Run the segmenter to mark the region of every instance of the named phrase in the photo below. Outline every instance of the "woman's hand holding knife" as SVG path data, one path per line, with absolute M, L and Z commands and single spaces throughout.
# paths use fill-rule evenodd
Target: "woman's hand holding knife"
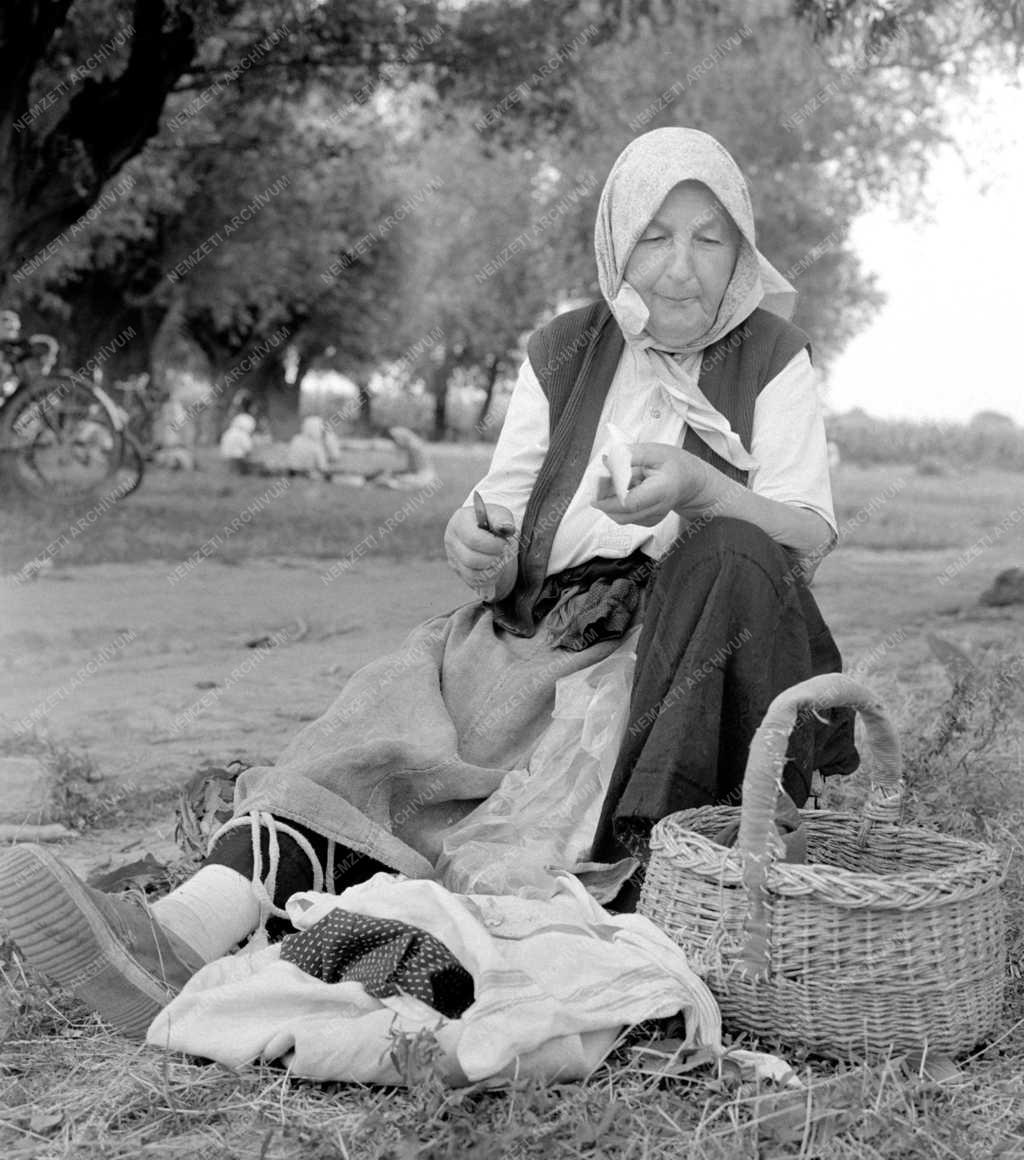
M 473 492 L 473 507 L 465 507 L 456 511 L 449 522 L 445 537 L 445 545 L 449 564 L 465 582 L 485 599 L 501 599 L 514 586 L 517 570 L 517 547 L 515 519 L 511 511 L 502 505 L 485 503 L 479 493 Z

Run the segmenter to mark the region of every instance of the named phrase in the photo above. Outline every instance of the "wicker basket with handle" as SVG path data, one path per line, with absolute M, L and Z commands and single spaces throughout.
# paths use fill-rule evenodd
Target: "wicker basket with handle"
M 898 738 L 880 702 L 860 684 L 842 675 L 826 675 L 795 685 L 774 700 L 752 742 L 740 807 L 709 807 L 675 813 L 656 824 L 639 908 L 686 950 L 718 999 L 726 1026 L 837 1058 L 866 1058 L 921 1048 L 954 1055 L 969 1050 L 993 1032 L 1001 1012 L 1006 950 L 1002 860 L 995 848 L 898 823 L 903 792 Z M 793 864 L 775 860 L 781 848 L 773 820 L 789 736 L 799 713 L 844 705 L 859 711 L 876 769 L 862 817 L 831 811 L 804 811 L 808 850 L 807 863 Z M 739 814 L 741 828 L 735 849 L 724 848 L 711 838 Z

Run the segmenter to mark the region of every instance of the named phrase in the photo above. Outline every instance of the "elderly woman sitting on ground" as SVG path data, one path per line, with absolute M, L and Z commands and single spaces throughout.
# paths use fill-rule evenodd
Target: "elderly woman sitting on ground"
M 840 670 L 839 654 L 806 583 L 801 560 L 827 552 L 835 537 L 825 434 L 805 335 L 787 320 L 793 291 L 756 248 L 751 202 L 740 170 L 722 146 L 704 133 L 674 127 L 639 136 L 617 158 L 601 195 L 595 234 L 601 300 L 556 318 L 533 334 L 488 475 L 478 484 L 483 513 L 468 500 L 451 518 L 445 540 L 449 562 L 478 598 L 415 629 L 399 652 L 359 670 L 321 719 L 302 730 L 272 767 L 251 767 L 237 782 L 234 813 L 193 878 L 145 909 L 86 887 L 51 853 L 29 845 L 11 850 L 0 866 L 0 902 L 13 936 L 34 966 L 75 992 L 114 1025 L 136 1036 L 200 965 L 227 953 L 266 919 L 272 937 L 288 931 L 282 904 L 300 889 L 341 889 L 383 869 L 418 877 L 435 877 L 444 837 L 513 771 L 524 769 L 550 726 L 557 682 L 623 653 L 639 625 L 628 713 L 609 783 L 598 805 L 590 859 L 610 866 L 645 860 L 650 826 L 675 809 L 738 800 L 750 738 L 776 693 L 815 674 Z M 856 766 L 850 715 L 837 710 L 822 721 L 809 716 L 792 736 L 783 785 L 797 806 L 808 797 L 812 771 L 847 772 Z M 610 905 L 627 910 L 636 902 L 635 876 Z

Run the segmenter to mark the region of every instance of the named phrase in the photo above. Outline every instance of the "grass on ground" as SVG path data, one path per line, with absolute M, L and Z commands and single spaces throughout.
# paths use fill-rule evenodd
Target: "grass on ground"
M 132 1045 L 106 1033 L 92 1016 L 27 972 L 13 946 L 0 943 L 0 1146 L 8 1160 L 249 1157 L 271 1160 L 439 1160 L 574 1157 L 650 1160 L 759 1160 L 770 1157 L 819 1157 L 823 1160 L 913 1160 L 942 1157 L 970 1160 L 1024 1156 L 1024 851 L 1019 834 L 1024 812 L 1024 778 L 1020 758 L 1024 732 L 1024 691 L 1006 677 L 1020 672 L 1024 657 L 1005 654 L 978 659 L 972 681 L 936 715 L 906 701 L 898 725 L 904 742 L 911 817 L 952 833 L 998 843 L 1009 855 L 1010 965 L 1003 1031 L 955 1069 L 902 1055 L 874 1064 L 844 1065 L 803 1058 L 790 1046 L 783 1050 L 807 1086 L 800 1092 L 780 1092 L 741 1082 L 728 1066 L 683 1072 L 671 1060 L 639 1051 L 642 1028 L 630 1035 L 588 1082 L 547 1088 L 519 1081 L 495 1091 L 482 1084 L 458 1092 L 445 1088 L 431 1068 L 430 1040 L 395 1042 L 408 1090 L 302 1082 L 276 1066 L 261 1065 L 241 1072 Z M 860 790 L 855 781 L 831 789 L 832 804 L 855 802 Z M 49 759 L 77 774 L 88 768 L 67 750 Z
M 31 560 L 52 556 L 54 567 L 161 560 L 183 561 L 206 546 L 212 560 L 231 565 L 248 558 L 300 556 L 338 560 L 357 550 L 364 539 L 392 520 L 389 534 L 375 538 L 375 552 L 388 559 L 443 558 L 442 533 L 452 511 L 464 503 L 471 489 L 485 472 L 490 450 L 453 448 L 435 453 L 439 484 L 403 492 L 375 486 L 360 487 L 280 477 L 229 476 L 215 459 L 204 458 L 203 470 L 186 475 L 152 470 L 139 491 L 96 512 L 96 507 L 61 509 L 7 495 L 0 511 L 0 570 L 15 574 Z
M 835 1065 L 785 1050 L 807 1086 L 798 1094 L 761 1091 L 740 1081 L 728 1070 L 684 1071 L 636 1052 L 635 1033 L 588 1082 L 544 1089 L 521 1081 L 499 1090 L 443 1088 L 430 1068 L 430 1042 L 395 1044 L 411 1084 L 404 1090 L 301 1082 L 274 1065 L 239 1072 L 133 1045 L 106 1034 L 93 1018 L 27 972 L 13 946 L 0 942 L 0 1154 L 13 1160 L 102 1160 L 258 1157 L 273 1160 L 432 1160 L 575 1157 L 627 1160 L 763 1160 L 793 1156 L 829 1160 L 983 1160 L 1024 1157 L 1024 702 L 1022 657 L 1006 646 L 976 656 L 972 683 L 946 701 L 881 664 L 869 680 L 893 710 L 905 746 L 910 818 L 955 834 L 998 843 L 1007 855 L 1010 950 L 1006 1005 L 998 1037 L 945 1073 L 904 1057 L 869 1065 Z M 1020 476 L 980 472 L 969 482 L 907 474 L 906 484 L 879 502 L 901 473 L 888 468 L 860 469 L 844 465 L 836 479 L 840 521 L 853 545 L 880 548 L 966 548 L 1020 503 Z M 209 478 L 154 477 L 143 492 L 115 508 L 60 551 L 54 567 L 104 561 L 185 558 L 266 490 L 271 480 L 233 482 L 230 494 L 209 493 Z M 341 556 L 410 498 L 401 494 L 337 488 L 283 494 L 223 546 L 225 560 L 254 555 Z M 380 550 L 397 558 L 437 556 L 442 525 L 479 475 L 484 463 L 460 456 L 447 469 L 438 455 L 444 485 Z M 38 524 L 22 509 L 8 509 L 0 520 L 9 547 L 4 566 L 16 570 L 68 527 L 68 515 L 49 515 Z M 87 766 L 68 749 L 39 754 L 64 772 L 69 808 L 85 824 L 102 824 L 103 815 L 77 800 L 89 794 Z M 861 790 L 853 779 L 829 794 L 855 803 Z
M 490 448 L 440 445 L 433 453 L 439 475 L 438 486 L 407 492 L 296 480 L 279 492 L 286 480 L 266 477 L 231 477 L 207 454 L 201 471 L 185 476 L 152 469 L 139 492 L 101 510 L 49 507 L 7 495 L 0 509 L 0 571 L 16 573 L 32 560 L 52 558 L 54 567 L 161 560 L 183 561 L 213 542 L 211 559 L 230 565 L 248 558 L 283 556 L 342 559 L 391 520 L 389 535 L 374 538 L 374 553 L 390 560 L 443 558 L 442 532 L 452 511 L 462 504 L 486 470 Z M 837 517 L 843 544 L 881 550 L 939 549 L 966 546 L 1017 510 L 1011 530 L 1018 534 L 1024 527 L 1020 506 L 1024 475 L 978 468 L 940 477 L 918 475 L 911 466 L 888 465 L 867 467 L 843 464 L 834 483 Z

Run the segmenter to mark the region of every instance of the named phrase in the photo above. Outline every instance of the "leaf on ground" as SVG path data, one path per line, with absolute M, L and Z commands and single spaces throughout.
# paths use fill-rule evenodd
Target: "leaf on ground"
M 400 1132 L 400 1138 L 390 1153 L 394 1160 L 417 1160 L 424 1150 L 424 1146 L 414 1131 L 404 1127 Z
M 925 1054 L 917 1052 L 907 1056 L 906 1063 L 907 1069 L 911 1074 L 940 1084 L 958 1081 L 964 1079 L 964 1073 L 949 1056 L 931 1053 Z
M 277 647 L 283 644 L 294 644 L 304 639 L 309 633 L 309 625 L 302 617 L 296 617 L 294 621 L 278 629 L 268 631 L 245 642 L 245 647 L 252 649 L 273 647 Z
M 64 1119 L 63 1112 L 53 1109 L 49 1110 L 37 1109 L 32 1112 L 28 1127 L 31 1132 L 42 1135 L 52 1132 L 62 1124 Z
M 17 1018 L 19 1011 L 19 1004 L 14 1001 L 13 994 L 5 988 L 0 994 L 0 1043 L 4 1039 Z
M 615 1119 L 626 1106 L 621 1100 L 612 1100 L 605 1109 L 599 1121 L 595 1123 L 585 1122 L 578 1126 L 575 1136 L 575 1143 L 587 1147 L 594 1147 L 600 1145 L 606 1150 L 613 1141 L 611 1134 L 612 1125 Z
M 743 1075 L 741 1066 L 734 1060 L 727 1058 L 722 1058 L 720 1065 L 720 1073 L 722 1082 L 729 1088 L 737 1088 L 743 1083 Z
M 666 1038 L 651 1040 L 634 1044 L 630 1049 L 632 1054 L 641 1057 L 642 1070 L 645 1075 L 668 1077 L 678 1076 L 705 1066 L 713 1065 L 716 1058 L 712 1050 L 704 1047 L 698 1049 L 686 1048 L 684 1040 Z
M 639 1040 L 631 1046 L 631 1050 L 638 1053 L 667 1056 L 672 1056 L 685 1046 L 685 1040 L 681 1038 L 661 1038 L 653 1037 L 648 1039 Z
M 813 1092 L 809 1089 L 802 1092 L 787 1092 L 764 1096 L 754 1102 L 755 1122 L 760 1140 L 781 1145 L 801 1143 L 806 1135 L 820 1145 L 854 1124 L 857 1118 L 853 1111 L 847 1108 L 817 1107 Z
M 966 652 L 959 646 L 933 633 L 926 633 L 925 638 L 930 650 L 946 671 L 951 682 L 955 688 L 971 679 L 977 672 L 976 666 Z
M 147 852 L 143 859 L 130 862 L 103 873 L 95 873 L 87 879 L 89 885 L 106 893 L 115 893 L 138 887 L 144 891 L 151 887 L 161 885 L 167 881 L 168 866 L 156 859 L 151 853 Z
M 325 640 L 335 636 L 346 635 L 360 630 L 362 626 L 356 623 L 346 623 L 342 624 L 331 624 L 315 635 L 317 640 Z

